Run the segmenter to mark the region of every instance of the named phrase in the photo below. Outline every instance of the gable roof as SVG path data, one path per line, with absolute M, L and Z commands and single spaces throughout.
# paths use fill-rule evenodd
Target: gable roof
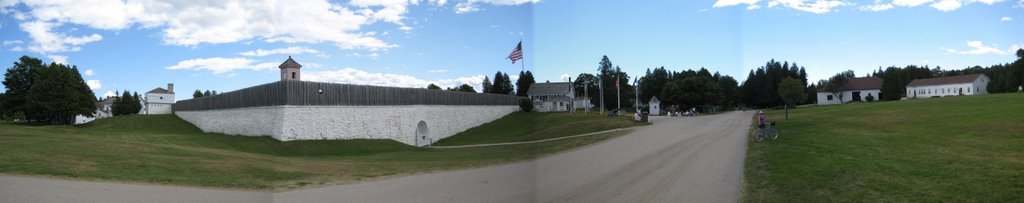
M 927 86 L 934 85 L 951 84 L 970 83 L 974 81 L 979 77 L 983 76 L 983 74 L 972 74 L 968 75 L 953 76 L 937 78 L 920 79 L 916 79 L 906 85 L 909 87 L 912 86 Z
M 289 58 L 278 67 L 282 69 L 285 68 L 301 68 L 302 66 L 292 59 L 290 55 Z
M 159 87 L 145 93 L 155 93 L 170 94 L 174 94 L 174 93 L 165 89 Z
M 530 85 L 527 95 L 561 95 L 570 94 L 572 90 L 572 83 L 566 82 L 557 82 L 553 83 L 535 83 Z
M 660 103 L 660 99 L 659 101 L 656 96 L 652 96 L 652 100 L 651 98 L 648 103 Z
M 883 79 L 878 77 L 862 77 L 860 78 L 849 78 L 846 85 L 841 89 L 842 91 L 857 90 L 865 90 L 882 89 Z M 817 92 L 826 92 L 825 88 L 821 86 Z

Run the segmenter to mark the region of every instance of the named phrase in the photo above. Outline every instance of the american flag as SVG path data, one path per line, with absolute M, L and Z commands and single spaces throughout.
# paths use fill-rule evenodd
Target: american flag
M 512 51 L 507 58 L 511 60 L 513 65 L 516 61 L 523 59 L 522 50 L 522 42 L 520 41 L 517 45 Z

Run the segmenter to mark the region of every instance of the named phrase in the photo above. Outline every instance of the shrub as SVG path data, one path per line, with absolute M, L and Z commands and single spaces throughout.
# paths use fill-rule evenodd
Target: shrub
M 869 93 L 865 98 L 867 102 L 873 102 L 875 99 L 873 95 Z
M 521 109 L 521 111 L 526 112 L 530 112 L 534 109 L 534 105 L 532 101 L 528 99 L 521 99 L 519 105 Z

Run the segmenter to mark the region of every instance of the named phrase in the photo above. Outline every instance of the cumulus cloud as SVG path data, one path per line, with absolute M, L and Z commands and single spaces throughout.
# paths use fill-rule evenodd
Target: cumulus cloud
M 96 90 L 101 88 L 102 86 L 100 81 L 98 80 L 87 80 L 86 83 L 89 87 L 92 90 Z
M 84 71 L 84 75 L 89 76 L 93 76 L 95 73 L 93 69 L 88 69 Z
M 118 96 L 115 93 L 109 90 L 107 91 L 102 95 L 103 97 L 104 98 Z
M 481 90 L 481 84 L 485 76 L 483 75 L 467 76 L 448 79 L 430 80 L 426 80 L 407 75 L 382 73 L 372 73 L 357 69 L 351 68 L 345 68 L 340 70 L 326 71 L 307 71 L 301 73 L 304 80 L 324 82 L 354 84 L 384 86 L 400 87 L 423 88 L 430 84 L 435 84 L 443 88 L 459 86 L 463 84 L 468 84 L 474 87 L 474 89 Z M 518 77 L 509 77 L 514 79 Z
M 288 47 L 286 48 L 282 48 L 269 50 L 259 49 L 240 53 L 240 55 L 247 56 L 265 56 L 279 54 L 301 54 L 305 53 L 316 54 L 320 53 L 318 50 L 301 47 Z
M 1014 20 L 1011 17 L 1005 16 L 1001 18 L 1000 17 L 1000 21 L 1007 22 Z
M 570 78 L 572 77 L 568 74 L 562 74 L 560 77 L 560 81 L 565 82 L 572 82 L 568 80 L 572 79 Z
M 939 48 L 945 51 L 952 54 L 967 55 L 984 55 L 988 54 L 1001 55 L 1009 55 L 1015 53 L 1016 50 L 1024 46 L 1024 45 L 1012 45 L 1009 49 L 1005 50 L 1000 49 L 995 45 L 987 45 L 980 41 L 975 40 L 973 41 L 969 41 L 965 44 L 972 49 L 966 50 L 960 50 L 949 48 Z
M 182 61 L 173 66 L 166 67 L 166 69 L 173 70 L 207 70 L 212 72 L 212 74 L 217 75 L 233 71 L 233 70 L 244 69 L 259 71 L 260 70 L 271 70 L 277 67 L 277 65 L 273 63 L 258 63 L 258 61 L 246 58 L 227 58 L 216 57 L 212 58 L 191 59 Z
M 940 1 L 930 5 L 932 7 L 940 11 L 946 12 L 955 10 L 961 7 L 962 5 L 959 0 L 940 0 Z
M 28 33 L 30 38 L 32 39 L 32 43 L 28 45 L 28 50 L 40 53 L 70 52 L 79 51 L 82 45 L 102 40 L 102 36 L 98 34 L 87 35 L 75 37 L 53 32 L 52 29 L 59 24 L 43 21 L 32 21 L 19 24 L 20 29 Z

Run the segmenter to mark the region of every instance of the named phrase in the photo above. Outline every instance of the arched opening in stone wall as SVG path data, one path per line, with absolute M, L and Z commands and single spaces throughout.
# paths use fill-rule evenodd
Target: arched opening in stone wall
M 424 121 L 419 121 L 417 125 L 415 133 L 417 146 L 425 146 L 430 145 L 432 141 L 431 139 L 432 139 L 429 134 L 429 127 L 428 127 L 426 122 Z

